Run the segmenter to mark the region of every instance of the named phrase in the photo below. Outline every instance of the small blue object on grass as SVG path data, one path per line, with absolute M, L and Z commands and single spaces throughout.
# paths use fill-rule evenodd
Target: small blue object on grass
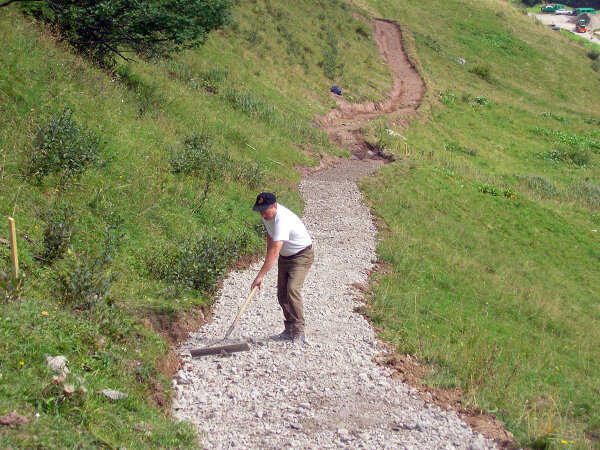
M 332 86 L 332 87 L 330 91 L 337 95 L 342 95 L 342 91 L 340 87 L 336 85 Z

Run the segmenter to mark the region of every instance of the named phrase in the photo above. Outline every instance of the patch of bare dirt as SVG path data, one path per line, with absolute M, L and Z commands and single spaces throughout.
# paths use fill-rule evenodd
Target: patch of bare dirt
M 419 106 L 425 92 L 425 85 L 423 80 L 405 55 L 402 43 L 402 35 L 399 25 L 391 21 L 377 19 L 374 25 L 374 36 L 380 53 L 393 72 L 393 87 L 385 100 L 378 102 L 350 103 L 341 96 L 331 94 L 339 108 L 332 111 L 319 120 L 320 125 L 331 137 L 341 147 L 351 152 L 356 159 L 380 159 L 389 160 L 389 156 L 382 153 L 379 149 L 371 147 L 365 142 L 361 129 L 367 122 L 382 115 L 416 110 Z
M 0 417 L 0 426 L 6 426 L 10 428 L 17 428 L 26 424 L 29 423 L 29 418 L 21 415 L 15 411 Z

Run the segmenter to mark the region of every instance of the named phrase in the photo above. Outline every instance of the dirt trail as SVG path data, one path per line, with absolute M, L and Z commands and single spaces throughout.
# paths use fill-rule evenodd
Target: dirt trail
M 320 120 L 321 127 L 343 148 L 347 149 L 358 159 L 370 157 L 373 152 L 364 141 L 360 129 L 367 122 L 384 114 L 397 113 L 404 111 L 413 111 L 417 109 L 425 92 L 425 84 L 408 59 L 403 51 L 401 30 L 395 22 L 380 19 L 375 21 L 374 30 L 374 36 L 379 50 L 384 59 L 392 70 L 393 80 L 393 87 L 385 100 L 379 102 L 351 103 L 340 96 L 331 94 L 340 108 L 333 110 Z

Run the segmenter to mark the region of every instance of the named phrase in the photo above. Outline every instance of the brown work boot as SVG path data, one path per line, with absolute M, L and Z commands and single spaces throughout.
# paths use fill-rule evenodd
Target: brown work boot
M 306 341 L 305 334 L 304 334 L 300 332 L 295 332 L 293 333 L 292 334 L 292 338 L 293 344 L 304 344 Z
M 293 338 L 293 333 L 288 330 L 285 330 L 277 336 L 281 340 L 292 340 Z

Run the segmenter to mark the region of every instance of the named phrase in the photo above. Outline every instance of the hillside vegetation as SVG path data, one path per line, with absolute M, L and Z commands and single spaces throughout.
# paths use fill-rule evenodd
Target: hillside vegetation
M 396 153 L 396 161 L 362 184 L 366 199 L 381 220 L 379 254 L 387 269 L 375 276 L 369 315 L 401 352 L 415 354 L 432 368 L 428 384 L 462 387 L 468 404 L 496 414 L 525 446 L 597 447 L 600 425 L 598 410 L 600 261 L 600 162 L 600 75 L 592 50 L 538 24 L 507 3 L 495 0 L 459 1 L 406 2 L 358 0 L 352 5 L 338 0 L 283 2 L 255 0 L 234 4 L 232 24 L 210 35 L 204 47 L 174 55 L 172 59 L 121 63 L 112 70 L 98 68 L 59 42 L 54 35 L 11 7 L 0 9 L 0 215 L 17 219 L 23 285 L 4 275 L 0 281 L 19 288 L 0 298 L 0 416 L 15 411 L 31 420 L 20 428 L 0 430 L 0 446 L 193 447 L 196 441 L 192 428 L 168 418 L 170 376 L 176 363 L 168 344 L 179 332 L 200 322 L 225 267 L 263 251 L 260 218 L 249 209 L 257 192 L 268 189 L 301 213 L 297 165 L 316 165 L 325 154 L 343 155 L 315 125 L 315 118 L 335 106 L 327 91 L 338 83 L 351 101 L 381 100 L 392 82 L 373 42 L 369 23 L 375 16 L 397 21 L 404 31 L 405 48 L 429 87 L 421 108 L 410 117 L 384 117 L 364 130 L 371 142 Z M 66 355 L 71 373 L 55 381 L 44 356 Z M 106 388 L 128 393 L 128 398 L 113 402 L 99 393 Z M 0 245 L 0 268 L 10 269 L 10 250 Z M 404 156 L 404 141 L 386 132 L 389 127 L 403 134 L 412 154 Z M 54 149 L 72 149 L 67 157 Z

